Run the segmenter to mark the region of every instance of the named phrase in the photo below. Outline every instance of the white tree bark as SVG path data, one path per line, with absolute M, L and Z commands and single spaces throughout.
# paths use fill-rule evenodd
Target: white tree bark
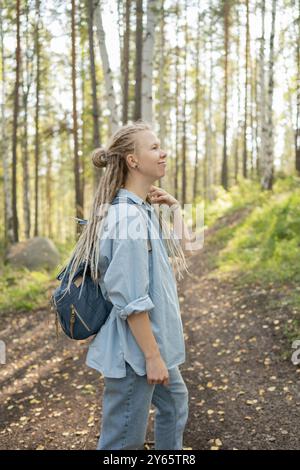
M 10 172 L 8 158 L 9 153 L 8 148 L 8 140 L 6 134 L 6 126 L 7 124 L 5 116 L 6 88 L 5 87 L 6 80 L 5 73 L 5 62 L 3 28 L 3 23 L 2 12 L 0 8 L 0 25 L 1 59 L 1 70 L 2 68 L 1 80 L 1 147 L 3 171 L 4 196 L 5 208 L 5 223 L 6 229 L 7 243 L 9 244 L 14 242 L 13 224 L 13 215 L 11 193 L 11 185 Z
M 204 171 L 205 171 L 204 180 L 204 193 L 210 202 L 213 200 L 212 186 L 214 182 L 212 154 L 212 137 L 213 133 L 212 114 L 212 88 L 214 71 L 213 58 L 213 28 L 212 5 L 210 1 L 209 7 L 210 15 L 209 20 L 210 24 L 209 28 L 209 42 L 208 40 L 209 48 L 208 47 L 209 55 L 209 60 L 208 73 L 209 77 L 208 84 L 209 89 L 208 92 L 208 99 L 207 122 L 205 136 L 205 159 L 206 161 Z
M 165 51 L 165 19 L 164 0 L 161 0 L 161 7 L 160 30 L 160 48 L 159 67 L 160 73 L 159 77 L 159 81 L 158 98 L 161 105 L 158 118 L 159 124 L 159 136 L 161 143 L 161 148 L 163 149 L 165 148 L 166 120 L 166 116 L 164 115 L 163 108 L 162 104 L 164 99 L 165 81 L 164 65 Z M 165 183 L 164 178 L 160 178 L 158 186 L 162 188 Z
M 262 29 L 260 41 L 259 60 L 259 77 L 260 91 L 259 95 L 260 103 L 259 101 L 260 119 L 259 133 L 260 137 L 259 158 L 259 168 L 261 175 L 264 173 L 264 167 L 266 144 L 266 131 L 267 133 L 266 124 L 266 114 L 265 79 L 265 0 L 262 0 L 261 9 L 261 15 Z
M 110 112 L 110 133 L 114 133 L 119 126 L 119 117 L 118 108 L 117 104 L 116 97 L 113 85 L 113 76 L 112 71 L 110 67 L 108 54 L 105 42 L 105 33 L 103 27 L 101 8 L 101 2 L 97 0 L 94 3 L 95 12 L 94 10 L 94 19 L 97 30 L 97 34 L 101 58 L 102 62 L 103 72 L 105 82 L 105 86 L 107 95 L 107 100 L 108 108 Z
M 274 148 L 273 135 L 274 131 L 273 126 L 273 120 L 272 111 L 274 83 L 274 41 L 275 29 L 276 7 L 276 0 L 272 0 L 272 21 L 270 39 L 269 64 L 268 77 L 268 92 L 266 132 L 266 145 L 264 158 L 263 173 L 261 183 L 263 189 L 272 189 L 273 180 L 274 162 Z
M 155 0 L 147 0 L 147 21 L 146 32 L 144 40 L 143 48 L 142 65 L 142 118 L 152 124 L 152 107 L 153 103 L 152 94 L 153 62 L 154 49 L 155 31 L 155 26 L 157 15 L 157 9 Z

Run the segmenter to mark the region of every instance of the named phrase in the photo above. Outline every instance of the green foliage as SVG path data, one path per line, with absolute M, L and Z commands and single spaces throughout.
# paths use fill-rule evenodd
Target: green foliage
M 52 289 L 56 287 L 56 277 L 58 273 L 64 265 L 75 245 L 74 237 L 70 237 L 65 243 L 56 242 L 56 246 L 61 256 L 61 263 L 52 270 L 49 271 L 44 269 L 39 271 L 31 271 L 25 268 L 15 268 L 8 264 L 2 264 L 0 267 L 0 312 L 17 311 L 29 311 L 33 309 L 44 307 L 47 303 Z
M 258 184 L 248 182 L 234 188 L 227 195 L 220 192 L 222 201 L 230 201 L 229 207 L 223 212 L 224 202 L 218 207 L 218 199 L 209 210 L 209 220 L 213 222 L 221 216 L 225 217 L 222 223 L 218 219 L 216 225 L 217 229 L 211 237 L 209 242 L 218 244 L 221 249 L 217 258 L 212 261 L 219 274 L 237 274 L 236 281 L 244 290 L 246 286 L 257 282 L 262 286 L 277 285 L 279 290 L 283 285 L 285 294 L 278 300 L 274 300 L 276 308 L 285 306 L 291 310 L 296 316 L 286 324 L 284 332 L 288 346 L 300 333 L 300 318 L 298 313 L 300 310 L 300 178 L 291 176 L 287 177 L 278 175 L 272 191 L 261 191 Z M 235 223 L 229 223 L 230 217 L 235 211 L 240 212 L 238 218 L 231 217 Z M 246 207 L 248 210 L 241 215 Z M 290 349 L 286 354 L 290 355 Z
M 0 312 L 27 310 L 31 310 L 45 305 L 45 293 L 49 286 L 49 282 L 53 277 L 53 272 L 47 272 L 46 270 L 38 271 L 29 271 L 27 268 L 17 269 L 5 264 L 5 266 L 1 266 L 0 289 Z
M 283 281 L 290 280 L 296 282 L 300 281 L 300 191 L 292 191 L 278 192 L 278 186 L 281 191 L 287 183 L 279 184 L 273 194 L 263 200 L 263 204 L 255 207 L 251 213 L 237 229 L 220 254 L 219 265 L 221 270 L 238 270 L 248 274 L 253 279 L 263 279 L 267 281 Z
M 237 184 L 231 187 L 229 191 L 225 191 L 221 186 L 215 186 L 213 190 L 215 197 L 214 201 L 205 206 L 205 223 L 208 227 L 215 223 L 216 220 L 222 216 L 231 214 L 239 209 L 254 206 L 252 205 L 262 204 L 268 197 L 267 193 L 262 192 L 258 182 L 242 179 L 237 182 Z

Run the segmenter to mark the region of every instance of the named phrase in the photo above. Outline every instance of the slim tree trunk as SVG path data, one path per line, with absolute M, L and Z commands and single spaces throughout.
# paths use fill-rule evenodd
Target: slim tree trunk
M 265 156 L 266 146 L 267 133 L 266 124 L 266 107 L 265 84 L 265 0 L 262 0 L 261 5 L 261 20 L 262 28 L 260 41 L 259 60 L 259 118 L 260 122 L 259 127 L 260 145 L 259 149 L 258 162 L 259 175 L 261 175 L 264 170 L 263 168 Z
M 2 10 L 0 8 L 0 25 L 1 57 L 1 72 L 2 70 L 1 79 L 1 148 L 3 171 L 4 201 L 4 210 L 5 222 L 4 231 L 5 237 L 4 243 L 6 248 L 14 242 L 13 215 L 11 192 L 11 179 L 9 170 L 8 151 L 8 146 L 6 130 L 7 126 L 5 107 L 6 99 L 6 90 L 5 86 L 6 82 L 6 74 L 5 51 L 4 47 L 3 24 Z
M 105 42 L 105 35 L 103 27 L 101 9 L 101 0 L 94 0 L 94 20 L 96 25 L 99 47 L 102 63 L 105 86 L 107 98 L 107 104 L 110 111 L 109 126 L 109 135 L 116 131 L 119 125 L 118 109 L 113 85 L 113 76 L 112 71 L 110 67 L 109 61 L 108 54 Z
M 78 135 L 77 112 L 77 100 L 76 77 L 76 50 L 75 9 L 75 0 L 72 0 L 71 22 L 72 34 L 72 99 L 73 134 L 73 138 L 74 166 L 75 194 L 75 209 L 76 217 L 83 218 L 83 205 L 82 190 L 80 178 L 80 168 L 78 142 Z M 80 226 L 76 223 L 76 233 L 79 234 L 80 232 Z
M 209 9 L 210 14 L 209 23 L 209 69 L 208 92 L 208 117 L 206 129 L 205 148 L 205 159 L 203 175 L 204 197 L 211 201 L 213 196 L 212 195 L 213 174 L 212 153 L 212 98 L 213 76 L 213 20 L 213 9 L 212 2 L 210 2 Z
M 32 82 L 32 73 L 30 70 L 29 64 L 31 59 L 30 53 L 29 36 L 28 27 L 29 29 L 29 2 L 26 0 L 25 8 L 26 18 L 26 29 L 25 36 L 26 52 L 24 56 L 25 65 L 23 75 L 23 89 L 22 91 L 24 116 L 23 127 L 22 150 L 23 187 L 23 208 L 24 226 L 25 238 L 30 239 L 31 220 L 30 222 L 30 198 L 29 175 L 29 161 L 28 138 L 28 100 L 30 89 Z
M 247 137 L 248 115 L 248 77 L 249 51 L 250 41 L 249 18 L 249 0 L 246 0 L 246 48 L 245 55 L 246 53 L 245 72 L 245 88 L 244 111 L 244 124 L 243 147 L 243 174 L 244 178 L 247 178 L 248 168 L 247 169 L 248 164 L 247 159 L 248 155 L 247 154 Z
M 100 147 L 101 143 L 99 128 L 99 107 L 97 97 L 97 84 L 96 77 L 95 58 L 94 35 L 93 31 L 94 17 L 94 11 L 93 0 L 87 0 L 88 18 L 88 30 L 89 50 L 90 72 L 91 81 L 92 97 L 92 105 L 93 127 L 93 149 Z M 93 178 L 94 190 L 95 190 L 102 172 L 101 170 L 94 167 L 93 172 Z
M 81 119 L 82 125 L 80 126 L 81 134 L 81 138 L 78 145 L 78 148 L 81 149 L 81 158 L 79 158 L 80 181 L 80 185 L 82 202 L 82 211 L 84 214 L 85 181 L 85 157 L 84 159 L 85 151 L 84 152 L 86 124 L 85 121 L 86 95 L 85 86 L 87 79 L 85 55 L 86 45 L 85 37 L 79 32 L 80 38 L 80 63 L 79 67 L 80 73 L 81 99 Z M 83 12 L 83 8 L 79 6 L 79 18 L 81 22 L 81 18 L 85 19 Z
M 180 78 L 179 63 L 179 45 L 178 41 L 179 31 L 179 26 L 178 22 L 179 14 L 179 0 L 177 0 L 176 3 L 176 45 L 175 52 L 176 50 L 175 73 L 175 81 L 176 85 L 175 102 L 176 123 L 175 138 L 175 158 L 174 181 L 174 190 L 175 198 L 178 199 L 179 197 L 179 127 L 180 121 L 179 117 L 180 113 L 179 106 L 179 94 L 180 86 L 179 82 Z
M 228 97 L 227 99 L 228 91 L 228 70 L 229 36 L 229 17 L 230 7 L 229 3 L 225 0 L 223 4 L 224 6 L 223 12 L 224 18 L 224 48 L 225 52 L 224 75 L 224 112 L 223 135 L 223 157 L 222 162 L 221 183 L 225 190 L 228 190 L 228 173 L 227 150 L 227 115 Z
M 297 102 L 296 105 L 296 120 L 295 143 L 295 162 L 296 170 L 300 176 L 300 1 L 298 1 L 298 15 L 297 24 L 298 26 L 296 48 L 296 61 L 297 71 L 296 94 Z
M 166 81 L 165 76 L 165 15 L 164 0 L 161 0 L 160 17 L 160 46 L 159 69 L 159 85 L 158 98 L 159 108 L 158 113 L 159 131 L 159 135 L 161 143 L 161 147 L 164 149 L 165 148 L 166 120 L 166 116 L 164 112 L 164 107 L 165 85 Z M 158 186 L 162 188 L 162 182 L 163 178 L 159 178 L 158 182 Z
M 122 94 L 123 98 L 122 117 L 122 121 L 124 125 L 128 122 L 129 102 L 129 72 L 130 50 L 130 18 L 131 4 L 131 0 L 126 0 L 125 11 L 125 25 L 123 49 L 122 58 L 122 75 L 121 73 L 122 81 L 122 89 L 123 93 Z
M 186 119 L 187 97 L 187 56 L 188 34 L 187 11 L 188 4 L 187 6 L 187 0 L 185 0 L 185 19 L 184 32 L 185 36 L 184 53 L 184 68 L 183 91 L 183 97 L 184 103 L 183 101 L 182 126 L 182 185 L 182 199 L 181 197 L 182 208 L 186 202 L 186 187 L 187 183 L 186 178 L 186 153 L 187 149 L 186 142 Z
M 157 19 L 157 13 L 156 0 L 147 0 L 147 22 L 144 43 L 143 41 L 142 62 L 142 114 L 143 118 L 150 123 L 152 123 L 152 108 L 153 104 L 152 91 L 153 65 L 154 46 L 155 34 L 155 26 Z
M 39 236 L 39 229 L 38 225 L 39 219 L 39 158 L 39 120 L 40 102 L 39 104 L 40 96 L 40 43 L 39 38 L 40 16 L 40 0 L 36 0 L 36 20 L 35 43 L 36 67 L 36 91 L 35 114 L 35 140 L 34 149 L 35 171 L 34 183 L 35 185 L 35 206 L 34 229 L 34 236 Z
M 52 170 L 52 150 L 50 146 L 47 146 L 46 154 L 47 158 L 46 169 L 46 189 L 45 187 L 46 194 L 46 198 L 47 216 L 46 220 L 48 236 L 49 238 L 53 238 L 53 222 L 52 224 L 53 218 L 52 219 L 53 210 L 53 206 L 52 189 L 53 185 Z
M 16 51 L 15 55 L 16 59 L 15 85 L 14 92 L 13 123 L 12 142 L 12 198 L 13 220 L 13 230 L 14 242 L 19 242 L 19 227 L 17 209 L 17 145 L 18 125 L 19 103 L 20 70 L 21 51 L 20 46 L 20 0 L 16 0 L 16 25 L 17 29 L 16 34 Z
M 134 120 L 139 120 L 142 116 L 142 99 L 141 95 L 142 87 L 142 56 L 143 52 L 142 48 L 143 44 L 143 0 L 136 0 L 136 50 L 135 73 L 135 101 L 134 116 Z
M 236 184 L 238 182 L 239 170 L 239 147 L 240 141 L 241 119 L 240 120 L 241 112 L 241 92 L 240 73 L 240 69 L 241 68 L 237 67 L 237 117 L 238 115 L 236 134 L 235 138 L 234 157 L 234 180 Z M 240 44 L 241 44 L 240 37 L 240 32 L 241 28 L 240 21 L 240 11 L 237 5 L 236 14 L 236 21 L 238 30 L 237 39 L 237 64 L 239 64 L 241 55 L 240 50 L 241 49 Z
M 196 74 L 195 81 L 195 134 L 196 138 L 195 143 L 195 164 L 194 169 L 193 192 L 193 200 L 195 200 L 198 194 L 198 168 L 199 146 L 198 134 L 199 118 L 200 93 L 200 82 L 199 78 L 200 72 L 199 62 L 200 46 L 200 36 L 201 32 L 200 31 L 201 27 L 200 8 L 200 0 L 198 0 L 198 15 L 196 47 L 196 61 L 195 70 Z
M 262 188 L 267 190 L 271 190 L 273 185 L 274 171 L 274 154 L 273 131 L 273 123 L 272 106 L 273 102 L 274 80 L 274 43 L 275 29 L 276 7 L 276 0 L 272 0 L 272 18 L 270 40 L 269 62 L 268 77 L 268 88 L 267 117 L 267 141 L 265 157 L 264 169 L 262 178 L 261 182 Z

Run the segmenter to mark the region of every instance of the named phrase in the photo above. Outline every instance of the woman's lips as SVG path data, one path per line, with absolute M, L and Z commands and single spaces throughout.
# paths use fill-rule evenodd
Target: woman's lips
M 167 163 L 165 162 L 160 162 L 157 164 L 162 164 L 166 166 Z

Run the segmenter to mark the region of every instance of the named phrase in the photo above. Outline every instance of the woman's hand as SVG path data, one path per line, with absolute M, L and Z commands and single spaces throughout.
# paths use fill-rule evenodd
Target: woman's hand
M 169 375 L 168 370 L 160 354 L 157 354 L 149 358 L 146 358 L 146 364 L 147 380 L 149 384 L 157 384 L 168 385 L 169 381 Z
M 150 197 L 151 203 L 157 203 L 166 204 L 173 209 L 171 209 L 174 213 L 174 231 L 179 240 L 184 253 L 187 257 L 192 256 L 193 252 L 190 247 L 190 243 L 195 241 L 195 235 L 192 236 L 184 222 L 181 211 L 176 209 L 180 207 L 180 203 L 171 195 L 165 190 L 151 184 L 150 190 L 148 194 Z M 188 246 L 188 248 L 185 247 Z
M 153 185 L 151 185 L 149 193 L 150 199 L 152 203 L 166 204 L 170 207 L 174 204 L 179 205 L 179 203 L 176 199 L 176 198 L 171 195 L 166 191 L 163 189 Z

